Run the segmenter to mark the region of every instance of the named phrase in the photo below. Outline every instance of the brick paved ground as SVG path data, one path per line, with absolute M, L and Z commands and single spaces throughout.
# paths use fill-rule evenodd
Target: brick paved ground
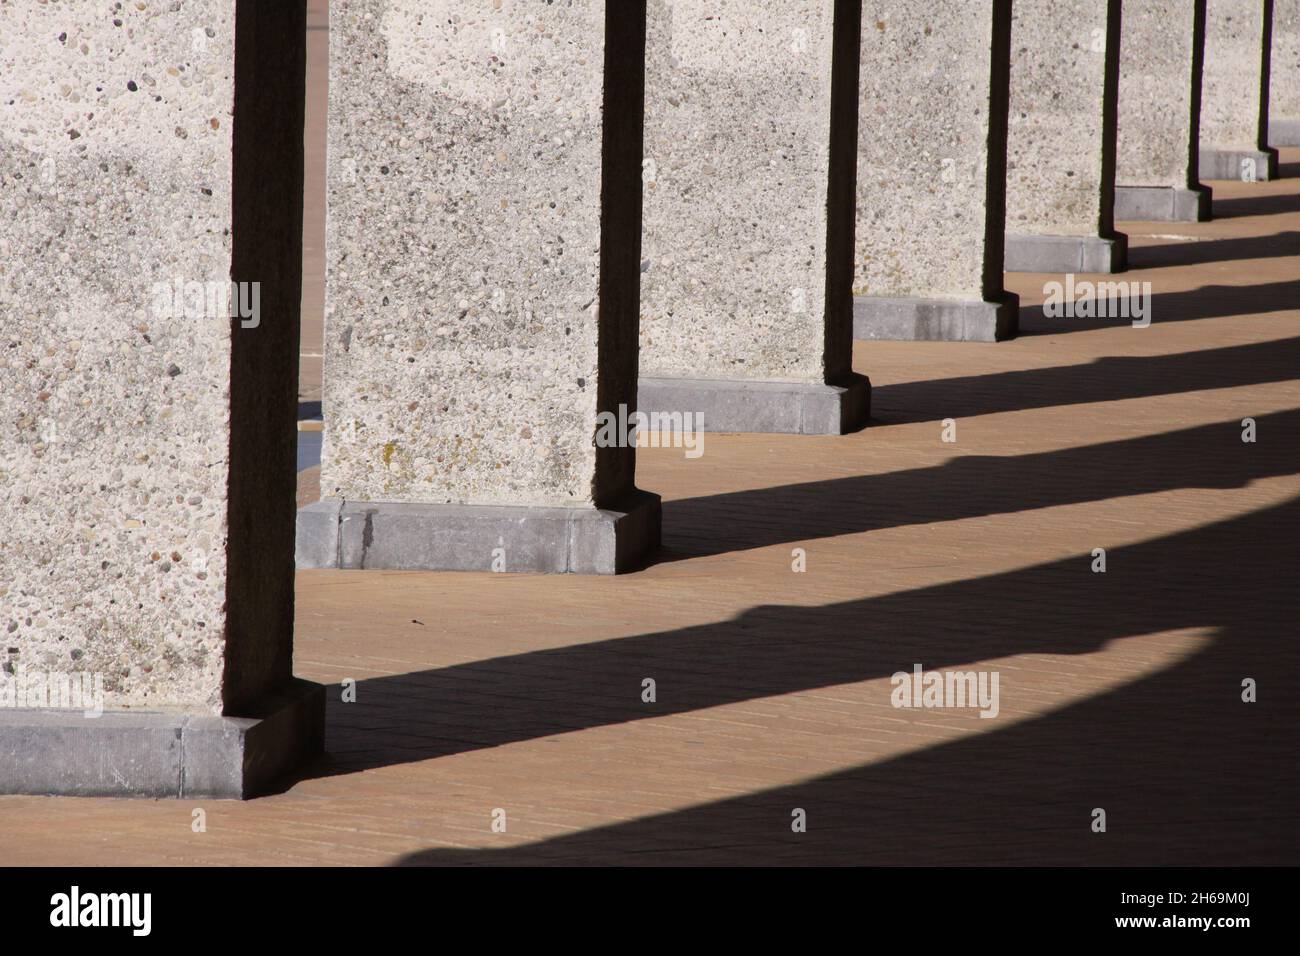
M 1135 244 L 1128 280 L 1152 282 L 1153 325 L 1036 316 L 1045 277 L 1011 276 L 1026 305 L 1023 337 L 1005 344 L 858 344 L 856 367 L 874 380 L 876 424 L 848 438 L 709 434 L 702 459 L 664 448 L 639 453 L 640 485 L 664 494 L 665 551 L 661 562 L 637 574 L 608 579 L 477 574 L 306 572 L 298 576 L 297 673 L 325 683 L 358 680 L 358 702 L 329 704 L 329 758 L 284 793 L 248 802 L 0 798 L 0 864 L 779 863 L 1300 863 L 1300 778 L 1297 754 L 1300 587 L 1300 178 L 1265 184 L 1215 183 L 1217 221 L 1203 225 L 1125 224 Z M 894 709 L 889 675 L 912 666 L 999 671 L 1001 714 L 982 720 L 975 711 Z M 1242 678 L 1258 680 L 1259 703 L 1240 702 Z M 1107 574 L 1091 573 L 1091 549 L 1107 548 Z M 957 443 L 940 441 L 941 419 L 957 419 Z M 1240 421 L 1256 418 L 1258 442 L 1242 443 Z M 1107 810 L 1107 833 L 1089 831 L 1095 807 Z M 644 677 L 657 680 L 657 703 L 640 701 Z M 1300 175 L 1300 149 L 1284 152 L 1285 172 Z M 792 548 L 806 549 L 807 572 L 791 572 Z M 793 809 L 807 811 L 807 833 L 790 832 Z M 194 808 L 206 810 L 207 833 L 191 832 Z M 496 808 L 505 810 L 506 833 L 491 830 Z

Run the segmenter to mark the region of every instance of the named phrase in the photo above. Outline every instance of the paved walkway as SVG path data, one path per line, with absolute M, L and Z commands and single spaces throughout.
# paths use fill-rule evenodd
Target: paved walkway
M 859 344 L 855 365 L 875 381 L 876 424 L 848 438 L 709 434 L 701 459 L 663 448 L 640 452 L 640 483 L 666 497 L 664 560 L 638 574 L 606 579 L 478 574 L 309 572 L 298 575 L 297 672 L 322 683 L 358 680 L 357 703 L 329 703 L 329 760 L 285 793 L 249 802 L 0 798 L 0 864 L 759 863 L 1296 863 L 1300 835 L 1297 561 L 1300 526 L 1300 178 L 1267 184 L 1215 183 L 1217 221 L 1203 225 L 1131 224 L 1134 270 L 1121 278 L 1152 283 L 1153 325 L 1036 316 L 1045 277 L 1011 276 L 1027 307 L 1022 338 L 1005 344 Z M 913 666 L 999 672 L 1000 712 L 893 708 L 890 674 Z M 1259 702 L 1241 703 L 1241 681 L 1257 680 Z M 1255 418 L 1259 440 L 1242 443 L 1242 418 Z M 1107 833 L 1091 833 L 1093 808 L 1106 809 Z M 1107 573 L 1093 574 L 1091 551 L 1106 548 Z M 957 420 L 957 442 L 941 442 L 943 418 Z M 793 548 L 806 550 L 807 572 L 791 571 Z M 207 832 L 191 832 L 194 808 L 206 810 Z M 642 679 L 656 680 L 656 703 L 642 702 Z M 806 811 L 807 833 L 791 832 L 794 810 Z M 1300 174 L 1300 151 L 1287 152 L 1287 172 Z M 504 810 L 505 832 L 493 831 L 493 811 Z

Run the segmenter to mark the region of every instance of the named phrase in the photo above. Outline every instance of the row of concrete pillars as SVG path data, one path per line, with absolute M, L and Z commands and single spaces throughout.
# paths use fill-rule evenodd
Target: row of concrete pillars
M 321 741 L 321 689 L 292 679 L 293 580 L 296 566 L 611 573 L 638 567 L 659 545 L 659 498 L 635 487 L 636 428 L 687 443 L 696 431 L 849 432 L 869 420 L 869 381 L 852 367 L 853 339 L 996 340 L 1016 334 L 1017 302 L 1003 287 L 1003 268 L 1056 273 L 1122 271 L 1126 248 L 1114 218 L 1204 219 L 1210 210 L 1201 176 L 1275 177 L 1276 145 L 1300 139 L 1300 4 L 1249 0 L 884 0 L 865 11 L 858 0 L 561 0 L 337 0 L 331 7 L 323 500 L 295 515 L 293 474 L 302 246 L 304 3 L 200 0 L 116 7 L 17 0 L 0 8 L 0 308 L 3 312 L 0 601 L 14 704 L 0 715 L 0 790 L 30 792 L 248 795 Z M 92 721 L 34 704 L 71 675 L 101 678 L 110 706 Z

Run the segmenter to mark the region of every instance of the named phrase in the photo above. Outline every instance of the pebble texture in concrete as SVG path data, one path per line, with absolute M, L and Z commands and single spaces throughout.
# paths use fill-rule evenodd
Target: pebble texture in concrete
M 1272 0 L 1207 0 L 1206 46 L 1202 93 L 1200 143 L 1203 152 L 1216 152 L 1249 157 L 1267 149 L 1269 46 Z M 1237 164 L 1230 161 L 1228 170 L 1202 170 L 1202 176 L 1236 178 Z M 1259 179 L 1267 178 L 1259 169 L 1255 171 Z
M 259 6 L 231 0 L 191 0 L 168 4 L 0 3 L 0 492 L 0 619 L 6 675 L 87 673 L 102 676 L 105 708 L 175 709 L 208 714 L 230 713 L 289 678 L 293 611 L 293 427 L 301 253 L 302 9 L 294 3 Z M 228 283 L 231 279 L 261 282 L 259 327 L 242 328 L 222 309 L 188 300 L 180 307 L 157 292 L 178 282 Z M 236 86 L 247 106 L 235 131 Z
M 1112 197 L 1114 181 L 1115 112 L 1118 72 L 1119 3 L 1115 0 L 1021 0 L 1015 3 L 1011 37 L 1012 57 L 1007 169 L 1007 234 L 1109 237 L 1112 233 Z
M 1274 147 L 1300 145 L 1300 0 L 1273 0 L 1272 46 L 1270 67 L 1269 144 Z
M 862 70 L 858 148 L 857 218 L 854 293 L 858 296 L 968 300 L 995 299 L 1003 294 L 1002 274 L 1007 90 L 1007 37 L 1010 2 L 950 0 L 919 4 L 905 0 L 888 0 L 867 9 L 862 26 Z
M 648 9 L 641 312 L 641 374 L 646 377 L 822 383 L 848 372 L 851 349 L 848 268 L 853 233 L 849 216 L 828 203 L 828 189 L 850 190 L 852 171 L 832 159 L 832 101 L 835 7 L 841 7 L 842 29 L 856 30 L 856 5 L 814 0 L 757 6 L 747 0 L 651 0 Z M 828 207 L 844 221 L 828 237 Z
M 1127 0 L 1123 5 L 1120 78 L 1117 186 L 1187 188 L 1197 184 L 1195 164 L 1199 102 L 1200 61 L 1203 54 L 1203 22 L 1204 0 Z
M 591 507 L 631 490 L 633 449 L 594 447 L 597 412 L 635 403 L 638 256 L 644 23 L 643 4 L 582 0 L 553 4 L 451 0 L 356 0 L 331 5 L 326 324 L 322 493 L 328 497 L 370 501 Z

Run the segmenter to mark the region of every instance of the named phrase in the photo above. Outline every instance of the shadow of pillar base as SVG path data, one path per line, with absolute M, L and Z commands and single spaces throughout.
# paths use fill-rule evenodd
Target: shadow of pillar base
M 1199 222 L 1210 221 L 1212 214 L 1212 192 L 1209 187 L 1199 186 L 1193 189 L 1171 187 L 1117 186 L 1115 192 L 1114 215 L 1116 219 L 1128 221 L 1187 222 Z
M 1117 273 L 1127 270 L 1127 235 L 1117 233 L 1110 237 L 1091 235 L 1006 235 L 1004 270 L 1014 272 L 1047 273 Z
M 1268 128 L 1268 140 L 1271 147 L 1283 147 L 1300 146 L 1300 119 L 1282 118 L 1270 118 Z
M 325 715 L 324 687 L 294 678 L 283 689 L 244 711 L 248 716 L 122 711 L 106 711 L 95 717 L 78 710 L 30 709 L 0 709 L 0 794 L 174 798 L 197 797 L 244 799 L 267 792 L 282 777 L 323 751 Z
M 638 385 L 638 410 L 647 413 L 695 413 L 705 431 L 829 435 L 843 434 L 857 430 L 866 424 L 870 415 L 870 382 L 864 375 L 852 374 L 841 381 L 831 384 L 744 380 L 677 378 L 640 378 Z
M 1231 180 L 1247 182 L 1276 180 L 1279 175 L 1278 154 L 1276 149 L 1258 150 L 1216 149 L 1202 148 L 1199 152 L 1198 168 L 1199 178 L 1213 180 Z
M 296 560 L 298 569 L 503 571 L 507 572 L 613 574 L 638 569 L 660 545 L 660 498 L 656 495 L 637 490 L 626 502 L 615 508 L 508 506 L 390 502 L 364 502 L 327 498 L 298 510 Z
M 969 300 L 952 300 L 906 297 L 856 296 L 854 300 L 854 339 L 861 340 L 930 341 L 1002 341 L 1018 335 L 1019 297 L 1013 293 L 1005 293 L 999 301 Z

